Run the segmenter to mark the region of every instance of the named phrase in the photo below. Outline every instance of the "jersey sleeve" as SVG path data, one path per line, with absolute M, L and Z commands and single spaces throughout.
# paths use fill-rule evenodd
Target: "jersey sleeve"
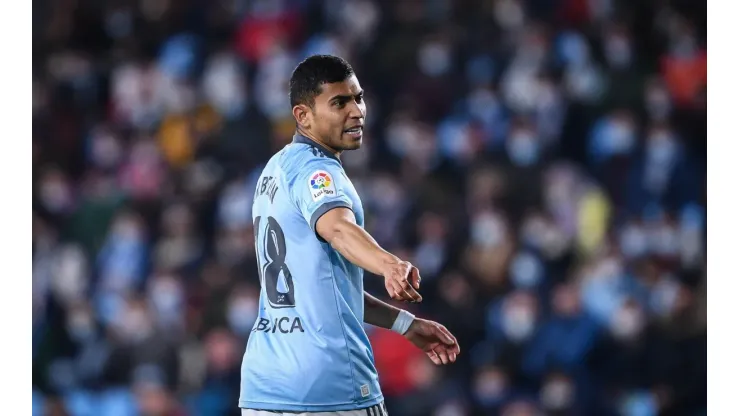
M 352 209 L 352 203 L 347 191 L 349 182 L 341 166 L 338 162 L 330 160 L 321 160 L 319 161 L 312 161 L 302 167 L 291 187 L 291 193 L 302 215 L 314 232 L 318 219 L 329 210 L 340 207 Z

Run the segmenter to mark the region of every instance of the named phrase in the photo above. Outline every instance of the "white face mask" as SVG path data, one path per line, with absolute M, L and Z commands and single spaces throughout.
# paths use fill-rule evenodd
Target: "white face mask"
M 67 331 L 74 340 L 78 342 L 84 342 L 90 340 L 95 336 L 96 332 L 95 324 L 94 320 L 90 314 L 86 312 L 74 312 L 67 321 Z
M 435 410 L 433 416 L 464 416 L 469 414 L 464 404 L 457 401 L 451 401 L 444 404 Z
M 542 265 L 537 257 L 530 253 L 523 252 L 518 254 L 512 261 L 510 265 L 510 277 L 515 286 L 519 288 L 531 288 L 537 286 L 541 281 L 543 272 Z
M 650 305 L 653 311 L 660 316 L 665 317 L 669 316 L 672 312 L 680 291 L 680 287 L 677 282 L 670 278 L 664 277 L 652 288 L 650 295 Z
M 678 233 L 675 227 L 668 223 L 664 223 L 652 230 L 650 241 L 653 252 L 665 256 L 671 256 L 677 254 L 679 249 L 679 242 L 677 237 Z
M 68 302 L 81 299 L 84 295 L 88 285 L 88 270 L 86 258 L 80 247 L 74 246 L 65 246 L 56 257 L 52 271 L 53 278 L 52 287 L 56 295 L 59 296 L 61 301 Z
M 421 46 L 417 58 L 419 67 L 427 76 L 439 76 L 447 73 L 451 66 L 451 52 L 449 46 L 443 43 L 437 42 L 429 42 Z
M 656 164 L 666 165 L 673 160 L 677 152 L 677 148 L 676 141 L 669 132 L 655 132 L 648 139 L 647 152 L 649 161 Z
M 564 380 L 556 380 L 552 381 L 549 381 L 543 388 L 540 395 L 541 400 L 545 408 L 550 411 L 555 411 L 567 409 L 571 404 L 573 400 L 574 390 L 572 384 Z
M 539 144 L 536 137 L 532 134 L 527 132 L 515 132 L 507 142 L 506 146 L 509 157 L 513 163 L 519 166 L 530 166 L 536 163 L 539 159 Z
M 618 35 L 611 36 L 606 40 L 604 48 L 608 62 L 613 67 L 621 69 L 628 67 L 632 61 L 632 47 L 628 38 Z
M 248 335 L 251 330 L 258 315 L 258 300 L 251 296 L 240 296 L 230 301 L 227 313 L 227 320 L 232 330 L 238 335 L 243 337 Z
M 486 88 L 481 88 L 469 93 L 467 101 L 469 110 L 473 116 L 482 121 L 487 121 L 499 110 L 499 103 L 495 94 L 490 90 Z
M 125 313 L 120 327 L 123 339 L 134 343 L 142 341 L 148 337 L 152 333 L 153 329 L 152 325 L 146 313 L 140 310 L 130 310 Z
M 496 0 L 493 4 L 493 15 L 496 22 L 499 26 L 507 30 L 512 30 L 523 27 L 525 16 L 521 1 L 513 0 Z
M 640 225 L 632 224 L 623 230 L 620 237 L 620 246 L 623 254 L 628 258 L 634 258 L 639 257 L 647 253 L 648 249 L 648 237 L 646 232 Z
M 123 150 L 119 141 L 114 135 L 108 132 L 102 132 L 93 138 L 92 145 L 92 158 L 95 164 L 103 168 L 111 168 L 117 166 L 123 156 Z
M 418 266 L 420 271 L 425 275 L 436 275 L 440 270 L 446 257 L 444 247 L 440 242 L 426 242 L 422 242 L 417 248 L 414 257 L 414 263 Z
M 223 54 L 214 57 L 209 62 L 203 78 L 203 90 L 207 100 L 222 114 L 229 118 L 240 116 L 245 109 L 247 104 L 245 90 L 247 85 L 244 79 L 236 60 L 232 55 L 227 54 Z
M 646 107 L 650 116 L 654 119 L 659 120 L 663 120 L 667 118 L 672 109 L 672 105 L 670 96 L 667 90 L 661 87 L 651 87 L 646 93 L 645 102 L 646 100 Z
M 278 120 L 283 118 L 290 117 L 290 104 L 287 92 L 290 75 L 294 62 L 294 58 L 285 50 L 281 47 L 275 47 L 271 54 L 260 62 L 254 85 L 256 90 L 254 95 L 256 104 L 265 115 L 272 120 Z
M 704 247 L 704 243 L 702 230 L 696 229 L 690 229 L 682 228 L 679 235 L 678 239 L 680 242 L 679 251 L 682 263 L 685 268 L 692 268 L 697 266 L 702 259 L 705 252 Z
M 548 227 L 547 222 L 540 216 L 527 218 L 521 228 L 520 233 L 520 237 L 526 244 L 532 248 L 541 249 L 544 241 L 543 235 L 545 234 Z
M 222 226 L 232 230 L 252 224 L 251 214 L 252 202 L 252 196 L 249 192 L 247 187 L 243 181 L 238 181 L 229 186 L 222 192 L 219 205 L 219 218 Z
M 475 243 L 484 247 L 495 247 L 502 243 L 505 237 L 506 227 L 501 218 L 493 213 L 488 212 L 480 214 L 473 220 L 472 229 L 472 239 Z
M 386 141 L 393 152 L 399 157 L 403 157 L 408 153 L 412 151 L 415 140 L 415 137 L 418 133 L 417 129 L 411 120 L 402 119 L 392 121 L 388 126 L 386 130 Z
M 485 405 L 496 403 L 504 397 L 508 388 L 508 382 L 505 375 L 497 371 L 489 371 L 482 373 L 477 376 L 474 386 L 474 393 L 479 402 Z
M 136 241 L 140 241 L 143 233 L 142 229 L 136 221 L 126 218 L 126 219 L 118 219 L 114 225 L 112 234 L 114 235 L 114 240 Z
M 634 128 L 631 123 L 624 121 L 616 121 L 611 123 L 611 126 L 609 134 L 609 146 L 613 153 L 618 154 L 626 154 L 633 148 L 635 139 Z
M 529 338 L 535 330 L 535 314 L 529 307 L 519 306 L 513 306 L 504 311 L 502 319 L 503 330 L 512 341 L 519 342 Z
M 630 340 L 635 339 L 643 329 L 644 321 L 642 313 L 634 308 L 623 308 L 618 310 L 611 323 L 611 332 L 618 340 Z
M 72 203 L 72 192 L 66 181 L 60 178 L 52 178 L 43 181 L 40 190 L 40 199 L 45 208 L 54 213 L 63 211 L 70 207 Z
M 155 310 L 164 320 L 169 320 L 180 315 L 181 310 L 184 302 L 184 294 L 182 289 L 178 283 L 171 277 L 158 278 L 153 284 L 150 295 Z

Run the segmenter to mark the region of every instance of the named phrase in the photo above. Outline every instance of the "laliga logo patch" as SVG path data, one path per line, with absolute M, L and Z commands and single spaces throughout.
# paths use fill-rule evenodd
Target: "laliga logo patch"
M 310 177 L 309 182 L 309 188 L 314 202 L 319 200 L 326 196 L 332 196 L 336 194 L 335 185 L 333 179 L 329 173 L 322 170 L 314 172 Z

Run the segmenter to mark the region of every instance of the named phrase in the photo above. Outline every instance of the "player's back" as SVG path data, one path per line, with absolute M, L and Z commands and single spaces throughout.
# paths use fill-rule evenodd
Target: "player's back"
M 302 136 L 296 135 L 293 142 L 271 158 L 258 180 L 253 209 L 255 236 L 261 286 L 259 315 L 249 339 L 242 367 L 240 407 L 269 410 L 298 411 L 330 411 L 359 409 L 377 404 L 382 400 L 370 345 L 363 328 L 363 273 L 317 236 L 314 230 L 317 219 L 330 209 L 342 206 L 352 209 L 358 224 L 362 226 L 364 221 L 361 203 L 354 188 L 344 172 L 340 162 L 330 152 Z

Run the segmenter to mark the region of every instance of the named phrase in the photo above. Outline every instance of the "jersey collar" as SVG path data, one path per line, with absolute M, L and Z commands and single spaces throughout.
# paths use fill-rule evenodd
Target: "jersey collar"
M 320 152 L 325 156 L 333 159 L 341 163 L 340 159 L 333 153 L 324 147 L 307 137 L 301 134 L 296 132 L 293 137 L 293 143 L 300 143 L 309 145 L 316 149 Z

